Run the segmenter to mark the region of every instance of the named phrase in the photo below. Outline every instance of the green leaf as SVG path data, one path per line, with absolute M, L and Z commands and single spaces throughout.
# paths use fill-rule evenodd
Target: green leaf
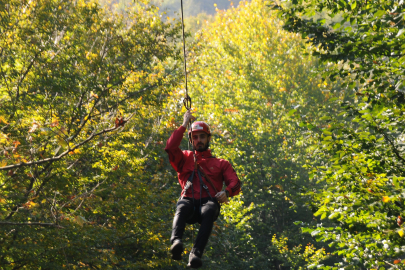
M 310 123 L 308 123 L 307 126 L 307 128 L 311 130 L 311 128 L 312 130 L 315 126 Z
M 341 25 L 340 23 L 336 23 L 333 27 L 334 30 L 338 29 L 342 26 Z
M 379 10 L 374 14 L 374 18 L 379 18 L 385 14 L 387 12 L 384 10 Z
M 340 214 L 341 213 L 335 212 L 334 212 L 328 216 L 329 217 L 327 218 L 331 220 L 339 218 Z
M 294 114 L 297 110 L 295 109 L 290 110 L 287 114 L 287 116 L 290 116 Z

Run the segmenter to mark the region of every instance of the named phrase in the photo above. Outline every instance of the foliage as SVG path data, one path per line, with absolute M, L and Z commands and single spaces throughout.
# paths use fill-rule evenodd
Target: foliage
M 279 254 L 280 252 L 279 259 L 280 261 L 287 260 L 287 263 L 282 267 L 290 267 L 293 269 L 302 270 L 306 268 L 309 269 L 314 268 L 326 259 L 327 254 L 323 248 L 317 250 L 314 246 L 315 245 L 308 243 L 302 252 L 302 245 L 294 246 L 291 250 L 288 246 L 288 238 L 284 237 L 277 238 L 277 236 L 273 234 L 272 242 L 273 246 L 278 249 Z M 303 268 L 302 265 L 306 265 L 308 267 Z
M 207 13 L 199 13 L 198 15 L 194 16 L 190 16 L 186 18 L 185 19 L 185 29 L 186 31 L 191 33 L 198 34 L 198 31 L 202 29 L 207 27 L 210 23 L 214 21 L 214 16 L 206 14 Z
M 72 269 L 78 267 L 104 269 L 123 267 L 154 267 L 171 264 L 167 259 L 153 260 L 167 255 L 167 246 L 159 244 L 163 238 L 168 238 L 167 228 L 171 222 L 162 199 L 170 200 L 172 191 L 155 178 L 159 162 L 152 162 L 156 156 L 156 149 L 152 141 L 161 114 L 160 105 L 168 95 L 168 86 L 175 82 L 176 67 L 167 60 L 178 57 L 171 40 L 179 38 L 179 24 L 172 25 L 161 21 L 157 11 L 142 4 L 134 4 L 120 15 L 104 10 L 94 1 L 53 1 L 49 0 L 27 1 L 14 0 L 0 3 L 1 40 L 0 93 L 0 236 L 0 264 L 3 269 L 58 269 L 65 267 Z
M 240 0 L 233 1 L 225 0 L 207 0 L 203 1 L 189 0 L 183 0 L 183 4 L 184 14 L 185 17 L 197 17 L 202 14 L 206 14 L 212 16 L 216 14 L 217 9 L 221 10 L 225 10 L 232 6 L 238 6 Z M 181 9 L 181 0 L 154 0 L 149 3 L 157 6 L 162 12 L 166 12 L 170 17 L 175 16 L 179 16 Z M 114 9 L 118 11 L 124 11 L 126 7 L 131 5 L 132 0 L 100 0 L 100 3 Z
M 193 16 L 197 16 L 202 13 L 205 13 L 209 15 L 215 15 L 218 8 L 220 10 L 225 10 L 232 6 L 238 6 L 240 0 L 233 1 L 223 0 L 207 0 L 203 1 L 191 0 L 183 0 L 184 13 L 186 17 Z M 180 12 L 181 9 L 180 0 L 155 0 L 154 3 L 159 6 L 162 10 L 166 10 L 170 13 L 176 12 Z
M 312 54 L 319 56 L 327 68 L 321 71 L 326 78 L 342 80 L 341 89 L 325 108 L 318 121 L 324 123 L 324 128 L 315 128 L 313 123 L 304 120 L 302 124 L 310 127 L 312 135 L 318 143 L 314 152 L 316 160 L 308 165 L 313 172 L 314 179 L 325 182 L 325 189 L 312 192 L 315 215 L 320 217 L 327 224 L 319 224 L 318 228 L 305 229 L 319 240 L 324 241 L 337 248 L 342 261 L 332 269 L 403 269 L 404 244 L 402 219 L 404 215 L 404 124 L 404 34 L 404 1 L 327 1 L 319 0 L 303 1 L 293 0 L 282 6 L 274 6 L 285 20 L 285 29 L 296 32 L 307 38 L 312 47 Z M 322 18 L 315 22 L 311 17 L 322 12 L 331 17 L 341 16 L 343 20 L 328 23 Z

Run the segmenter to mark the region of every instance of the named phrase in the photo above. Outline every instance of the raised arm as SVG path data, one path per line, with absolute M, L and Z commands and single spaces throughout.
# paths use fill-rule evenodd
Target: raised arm
M 191 122 L 189 121 L 196 118 L 191 114 L 192 113 L 188 110 L 184 115 L 183 120 L 183 124 L 176 130 L 173 133 L 167 141 L 165 149 L 169 156 L 169 160 L 173 168 L 178 172 L 180 171 L 182 166 L 184 162 L 184 155 L 180 148 L 179 147 L 188 123 Z

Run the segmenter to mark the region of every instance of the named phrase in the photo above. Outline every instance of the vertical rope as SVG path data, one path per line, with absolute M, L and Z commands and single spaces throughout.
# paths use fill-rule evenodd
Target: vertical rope
M 186 60 L 185 43 L 185 38 L 184 23 L 183 6 L 183 1 L 181 0 L 181 10 L 182 28 L 183 46 L 183 53 L 184 59 L 183 57 L 184 66 L 185 82 L 186 96 L 188 96 L 188 92 L 187 77 L 187 71 Z
M 184 105 L 187 110 L 190 110 L 192 106 L 192 102 L 190 97 L 188 94 L 188 90 L 187 69 L 186 59 L 185 40 L 184 19 L 183 4 L 183 0 L 181 0 L 181 14 L 182 28 L 183 48 L 183 56 L 185 83 L 185 92 L 186 90 L 185 96 L 183 100 Z M 188 124 L 191 132 L 190 135 L 191 135 L 188 141 L 188 149 L 190 149 L 190 139 L 193 149 L 194 149 L 193 143 L 192 132 L 192 126 L 190 122 Z M 194 243 L 194 224 L 192 224 L 191 227 L 192 243 Z M 195 158 L 195 149 L 193 152 L 194 160 Z M 194 195 L 193 198 L 194 200 Z
M 186 94 L 185 92 L 185 97 L 183 100 L 184 105 L 187 110 L 190 110 L 192 105 L 190 96 L 188 94 L 188 89 L 187 70 L 186 58 L 185 41 L 184 19 L 183 10 L 183 1 L 181 0 L 181 13 L 182 29 L 183 47 L 183 56 L 185 83 L 185 88 Z
M 181 16 L 182 28 L 183 48 L 183 56 L 185 83 L 185 96 L 183 100 L 183 103 L 186 109 L 186 110 L 190 110 L 192 106 L 192 102 L 190 96 L 188 95 L 188 91 L 187 70 L 186 58 L 185 41 L 184 19 L 183 4 L 183 0 L 181 0 Z M 190 135 L 191 135 L 188 139 L 188 149 L 190 149 L 190 140 L 193 148 L 193 153 L 194 159 L 195 161 L 195 150 L 193 145 L 192 130 L 192 126 L 190 121 L 188 124 L 189 125 Z M 194 224 L 191 224 L 191 229 L 192 243 L 194 243 Z M 194 201 L 194 195 L 193 197 L 193 203 Z

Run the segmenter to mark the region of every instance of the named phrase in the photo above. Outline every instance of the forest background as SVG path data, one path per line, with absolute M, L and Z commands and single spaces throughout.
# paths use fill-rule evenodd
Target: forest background
M 229 160 L 243 183 L 241 194 L 222 207 L 221 215 L 214 226 L 203 260 L 206 269 L 404 269 L 405 249 L 403 223 L 405 198 L 403 171 L 405 138 L 404 133 L 404 20 L 403 1 L 352 1 L 295 0 L 282 2 L 253 0 L 248 2 L 208 1 L 185 1 L 187 40 L 188 85 L 195 115 L 210 124 L 213 131 L 212 151 L 215 156 Z M 184 89 L 183 59 L 179 16 L 180 2 L 53 0 L 22 1 L 10 0 L 0 3 L 0 58 L 0 268 L 8 269 L 183 269 L 199 226 L 189 226 L 185 234 L 186 251 L 183 262 L 169 260 L 171 224 L 180 188 L 164 149 L 165 141 L 182 122 Z M 180 147 L 188 148 L 186 138 Z

